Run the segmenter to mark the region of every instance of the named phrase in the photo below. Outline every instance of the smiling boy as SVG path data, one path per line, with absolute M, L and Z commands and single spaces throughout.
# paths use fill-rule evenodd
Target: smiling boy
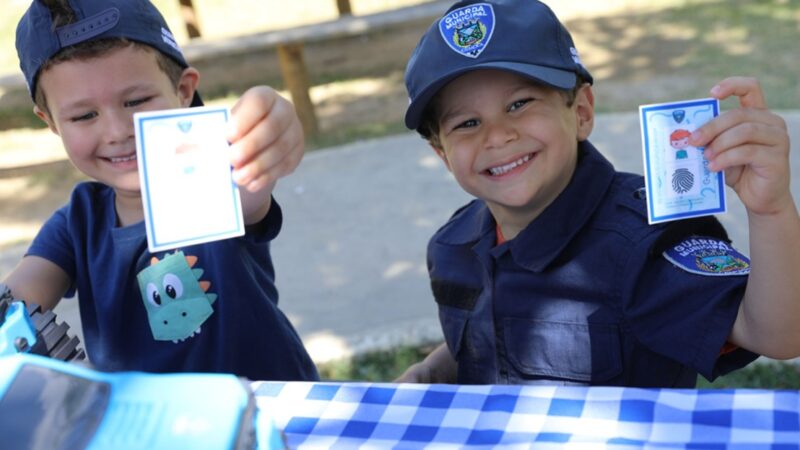
M 293 171 L 303 156 L 303 132 L 290 104 L 266 86 L 249 89 L 232 109 L 228 138 L 234 178 L 241 188 L 246 234 L 242 237 L 150 254 L 147 247 L 132 115 L 137 112 L 202 105 L 197 92 L 199 72 L 186 63 L 162 16 L 148 0 L 35 0 L 18 24 L 16 41 L 20 63 L 35 104 L 34 112 L 60 137 L 69 159 L 82 172 L 97 181 L 77 184 L 67 205 L 57 211 L 43 226 L 20 263 L 5 281 L 16 297 L 51 309 L 65 296 L 77 291 L 86 350 L 93 365 L 103 370 L 230 372 L 253 379 L 313 380 L 319 376 L 292 325 L 279 309 L 269 245 L 281 228 L 281 209 L 270 195 L 278 178 Z M 157 263 L 168 269 L 157 289 L 177 301 L 184 292 L 202 292 L 203 318 L 199 326 L 190 321 L 197 316 L 195 297 L 162 324 L 166 331 L 151 326 L 153 312 L 163 306 L 158 297 L 141 294 L 136 275 L 146 273 Z M 185 287 L 175 273 L 180 269 L 198 279 Z
M 800 318 L 800 220 L 789 187 L 788 158 L 789 142 L 784 121 L 767 110 L 757 81 L 745 78 L 727 78 L 710 91 L 715 98 L 740 97 L 741 108 L 725 113 L 693 133 L 688 144 L 705 147 L 710 171 L 726 170 L 727 180 L 749 211 L 751 262 L 731 247 L 724 229 L 713 217 L 648 226 L 642 176 L 617 172 L 588 140 L 594 124 L 593 78 L 581 62 L 570 35 L 547 6 L 535 0 L 460 1 L 427 31 L 412 55 L 405 76 L 410 99 L 404 122 L 427 139 L 462 188 L 477 198 L 457 211 L 429 242 L 428 253 L 429 274 L 446 343 L 403 373 L 399 381 L 694 387 L 698 373 L 711 380 L 752 361 L 759 353 L 779 359 L 800 356 L 800 333 L 795 325 Z M 744 269 L 724 272 L 693 262 L 712 252 L 719 258 L 742 261 Z

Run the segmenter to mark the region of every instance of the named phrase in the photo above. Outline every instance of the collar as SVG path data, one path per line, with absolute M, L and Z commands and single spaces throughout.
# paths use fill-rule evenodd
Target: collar
M 510 250 L 517 264 L 531 271 L 541 271 L 556 258 L 588 221 L 603 201 L 615 175 L 615 170 L 609 161 L 601 155 L 593 145 L 586 140 L 578 144 L 579 159 L 571 181 L 554 202 L 545 209 L 538 217 L 513 239 L 492 249 L 492 253 L 498 255 Z M 472 202 L 456 213 L 453 219 L 441 229 L 436 238 L 437 242 L 453 245 L 463 245 L 490 239 L 493 247 L 496 237 L 496 223 L 485 203 L 479 200 Z
M 538 272 L 544 270 L 563 250 L 589 221 L 604 199 L 615 175 L 615 170 L 609 161 L 601 155 L 591 143 L 584 141 L 578 145 L 579 160 L 571 181 L 554 202 L 550 205 L 514 239 L 510 241 L 508 247 L 516 263 L 532 271 Z

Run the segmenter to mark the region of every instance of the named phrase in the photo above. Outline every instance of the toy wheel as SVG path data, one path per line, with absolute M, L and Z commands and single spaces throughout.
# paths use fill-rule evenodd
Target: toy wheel
M 28 313 L 36 330 L 37 342 L 30 351 L 34 353 L 69 362 L 76 360 L 81 360 L 85 359 L 85 353 L 82 349 L 78 347 L 79 342 L 78 338 L 69 334 L 69 326 L 66 322 L 56 323 L 56 314 L 51 311 L 42 312 L 41 307 L 35 304 L 26 305 Z

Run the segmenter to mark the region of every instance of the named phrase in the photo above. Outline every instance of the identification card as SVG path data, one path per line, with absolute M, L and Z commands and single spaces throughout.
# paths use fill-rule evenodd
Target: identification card
M 221 107 L 200 107 L 181 109 L 135 113 L 134 120 L 141 190 L 149 251 L 154 252 L 244 235 L 245 231 L 239 189 L 233 180 L 225 130 L 230 111 Z
M 726 212 L 724 173 L 708 171 L 708 162 L 704 156 L 704 148 L 691 146 L 688 142 L 692 132 L 719 114 L 719 103 L 717 99 L 704 99 L 639 106 L 643 145 L 644 174 L 647 193 L 648 222 L 652 224 L 661 222 L 716 214 Z

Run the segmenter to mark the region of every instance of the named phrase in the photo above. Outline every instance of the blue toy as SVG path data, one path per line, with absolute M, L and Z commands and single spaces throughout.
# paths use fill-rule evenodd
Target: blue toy
M 68 336 L 66 324 L 56 325 L 53 312 L 41 313 L 38 307 L 28 308 L 36 314 L 29 315 L 24 303 L 13 298 L 5 286 L 0 285 L 0 434 L 3 448 L 82 449 L 283 449 L 287 446 L 268 413 L 258 410 L 248 381 L 231 374 L 190 373 L 172 374 L 153 374 L 141 372 L 106 373 L 94 370 L 81 363 L 72 364 L 66 361 L 83 360 L 84 354 L 77 346 L 77 338 Z

